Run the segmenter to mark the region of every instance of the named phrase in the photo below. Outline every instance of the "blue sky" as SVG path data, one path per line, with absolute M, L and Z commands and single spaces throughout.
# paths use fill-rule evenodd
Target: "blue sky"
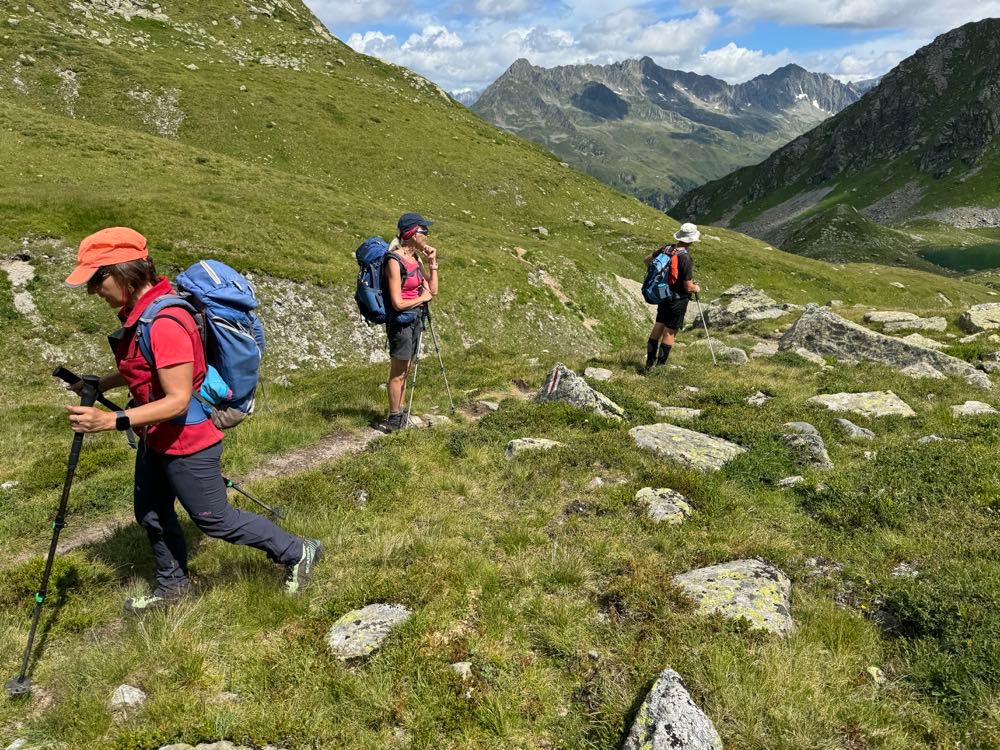
M 304 0 L 334 34 L 357 50 L 413 69 L 449 90 L 486 87 L 520 56 L 542 66 L 584 63 L 601 64 L 648 55 L 662 66 L 710 74 L 734 83 L 792 62 L 848 81 L 881 75 L 937 35 L 966 22 L 1000 15 L 1000 0 L 734 0 L 721 6 L 708 0 L 680 0 L 676 2 L 636 2 L 632 0 L 446 0 L 442 3 L 422 0 Z

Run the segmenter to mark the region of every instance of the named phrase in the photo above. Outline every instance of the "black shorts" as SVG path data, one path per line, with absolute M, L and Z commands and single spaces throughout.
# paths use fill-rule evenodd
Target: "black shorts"
M 686 311 L 690 297 L 684 297 L 660 303 L 657 307 L 656 319 L 656 323 L 664 325 L 667 329 L 679 330 L 683 327 Z
M 417 352 L 417 348 L 421 332 L 423 328 L 423 322 L 421 317 L 409 322 L 400 324 L 390 321 L 387 325 L 388 344 L 390 357 L 394 359 L 406 361 L 413 359 Z

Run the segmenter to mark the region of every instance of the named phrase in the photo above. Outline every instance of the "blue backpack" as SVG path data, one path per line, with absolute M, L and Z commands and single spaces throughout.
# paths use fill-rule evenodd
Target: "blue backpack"
M 398 254 L 390 252 L 389 245 L 382 237 L 372 237 L 365 240 L 357 249 L 355 255 L 359 268 L 355 296 L 362 317 L 371 325 L 383 325 L 390 319 L 399 323 L 408 323 L 416 318 L 417 313 L 412 309 L 397 314 L 391 307 L 391 303 L 387 308 L 383 285 L 383 272 L 386 259 L 393 258 L 399 263 L 401 280 L 404 285 L 408 275 L 403 259 Z
M 145 359 L 155 367 L 150 340 L 150 328 L 157 315 L 169 307 L 180 307 L 191 313 L 197 324 L 204 348 L 207 370 L 203 383 L 193 394 L 187 413 L 173 420 L 181 424 L 195 424 L 210 418 L 219 429 L 234 427 L 253 412 L 265 339 L 262 323 L 253 311 L 259 305 L 252 286 L 241 274 L 217 260 L 203 260 L 192 265 L 177 277 L 178 295 L 163 295 L 152 302 L 144 311 L 137 326 L 137 343 Z M 166 313 L 160 317 L 180 321 Z
M 672 286 L 677 282 L 678 274 L 679 256 L 687 253 L 686 248 L 677 249 L 672 246 L 665 246 L 655 254 L 649 266 L 642 288 L 642 294 L 646 302 L 652 305 L 657 305 L 663 302 L 672 300 L 675 296 Z

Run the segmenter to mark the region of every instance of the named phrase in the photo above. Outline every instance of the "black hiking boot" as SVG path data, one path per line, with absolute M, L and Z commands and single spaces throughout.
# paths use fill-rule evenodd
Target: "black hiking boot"
M 316 565 L 322 557 L 322 542 L 317 539 L 305 539 L 303 543 L 302 558 L 295 564 L 286 566 L 285 587 L 286 594 L 294 596 L 301 592 L 309 583 Z
M 191 596 L 193 592 L 190 582 L 186 582 L 170 587 L 158 586 L 150 595 L 142 595 L 126 599 L 123 607 L 125 612 L 129 614 L 141 614 L 175 604 Z

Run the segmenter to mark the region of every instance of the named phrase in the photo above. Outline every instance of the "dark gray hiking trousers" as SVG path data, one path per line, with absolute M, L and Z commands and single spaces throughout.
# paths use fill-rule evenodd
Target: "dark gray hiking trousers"
M 140 442 L 136 459 L 134 493 L 134 508 L 136 521 L 146 530 L 156 561 L 156 576 L 158 585 L 168 588 L 184 585 L 188 574 L 186 545 L 174 504 L 176 497 L 193 521 L 206 535 L 232 543 L 250 546 L 264 551 L 274 563 L 295 564 L 302 556 L 302 541 L 261 516 L 232 507 L 227 501 L 227 489 L 221 473 L 222 441 L 215 445 L 188 456 L 174 456 L 158 453 Z

